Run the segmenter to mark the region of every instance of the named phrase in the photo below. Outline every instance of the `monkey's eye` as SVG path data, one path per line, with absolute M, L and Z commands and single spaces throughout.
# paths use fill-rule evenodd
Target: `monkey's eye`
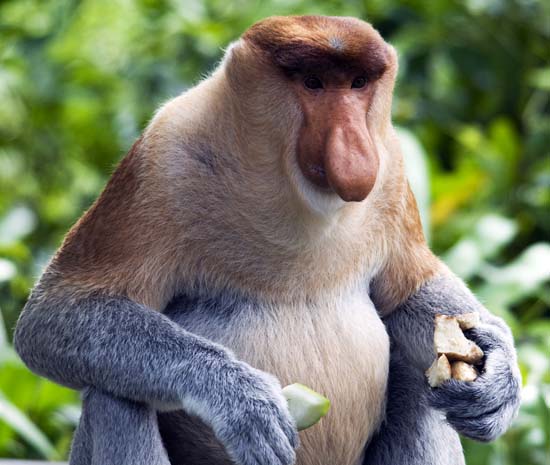
M 352 83 L 351 88 L 363 88 L 367 83 L 367 79 L 363 76 L 359 76 L 354 79 Z
M 314 90 L 323 88 L 323 84 L 321 80 L 318 77 L 314 76 L 310 76 L 304 79 L 304 86 L 308 89 Z

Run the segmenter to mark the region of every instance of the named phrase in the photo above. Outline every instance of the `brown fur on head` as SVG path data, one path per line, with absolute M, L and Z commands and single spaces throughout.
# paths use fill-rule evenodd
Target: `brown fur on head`
M 183 288 L 198 283 L 208 288 L 227 286 L 277 299 L 309 298 L 368 279 L 382 269 L 391 252 L 406 250 L 409 243 L 424 243 L 415 205 L 410 201 L 400 153 L 391 122 L 391 100 L 397 68 L 396 54 L 370 25 L 357 19 L 325 17 L 275 17 L 252 26 L 228 51 L 219 68 L 207 79 L 161 108 L 127 159 L 119 167 L 103 194 L 67 237 L 51 268 L 62 276 L 64 285 L 125 295 L 158 309 Z M 312 73 L 324 82 L 322 90 L 303 87 Z M 367 78 L 365 87 L 351 87 L 358 75 Z M 409 255 L 403 251 L 401 261 L 406 262 Z
M 355 18 L 314 16 L 289 16 L 268 18 L 255 24 L 243 35 L 243 39 L 264 52 L 269 60 L 290 75 L 306 69 L 317 72 L 328 71 L 340 71 L 353 68 L 366 72 L 369 78 L 374 81 L 382 75 L 390 64 L 386 44 L 377 32 L 368 24 Z

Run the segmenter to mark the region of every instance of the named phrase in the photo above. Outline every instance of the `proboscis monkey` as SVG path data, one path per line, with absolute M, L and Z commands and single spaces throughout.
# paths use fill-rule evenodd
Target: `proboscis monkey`
M 83 412 L 71 452 L 71 465 L 237 465 L 456 465 L 465 463 L 457 433 L 486 442 L 506 430 L 518 409 L 520 381 L 511 333 L 503 321 L 491 315 L 456 277 L 434 256 L 425 243 L 415 202 L 405 176 L 399 144 L 391 122 L 391 101 L 397 66 L 396 53 L 369 24 L 354 18 L 307 16 L 269 18 L 252 26 L 227 51 L 221 64 L 208 78 L 163 106 L 121 163 L 97 201 L 72 228 L 33 291 L 16 327 L 15 342 L 18 353 L 33 371 L 83 393 Z M 454 314 L 479 311 L 483 324 L 468 334 L 486 353 L 480 378 L 473 382 L 450 381 L 433 390 L 423 374 L 434 358 L 433 337 L 434 313 Z M 333 403 L 327 418 L 298 436 L 281 393 L 281 384 L 301 382 L 326 395 Z

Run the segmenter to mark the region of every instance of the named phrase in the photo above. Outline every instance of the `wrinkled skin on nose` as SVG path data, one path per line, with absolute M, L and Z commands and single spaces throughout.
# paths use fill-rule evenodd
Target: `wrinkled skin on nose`
M 358 202 L 364 200 L 374 187 L 379 164 L 379 159 L 367 128 L 366 117 L 370 96 L 368 91 L 361 92 L 354 89 L 337 89 L 303 95 L 301 99 L 304 116 L 304 121 L 300 133 L 297 156 L 299 166 L 305 178 L 322 189 L 332 190 L 344 200 Z

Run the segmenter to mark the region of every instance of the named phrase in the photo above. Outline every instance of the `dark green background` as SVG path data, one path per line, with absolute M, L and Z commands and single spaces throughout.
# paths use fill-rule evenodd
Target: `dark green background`
M 409 131 L 406 151 L 419 142 L 429 167 L 430 182 L 419 186 L 430 192 L 429 229 L 432 247 L 467 281 L 492 311 L 506 319 L 515 332 L 525 387 L 522 410 L 511 431 L 491 446 L 465 442 L 469 465 L 550 464 L 550 156 L 550 2 L 542 0 L 398 1 L 394 0 L 340 1 L 240 0 L 132 1 L 128 0 L 48 1 L 19 0 L 0 2 L 0 308 L 6 330 L 0 329 L 0 457 L 63 458 L 67 453 L 71 432 L 78 415 L 77 394 L 35 377 L 16 359 L 9 343 L 11 329 L 34 281 L 69 227 L 97 195 L 117 161 L 131 145 L 159 104 L 185 89 L 214 67 L 226 45 L 257 19 L 274 14 L 315 13 L 357 16 L 372 22 L 400 53 L 400 71 L 394 107 L 394 122 Z

